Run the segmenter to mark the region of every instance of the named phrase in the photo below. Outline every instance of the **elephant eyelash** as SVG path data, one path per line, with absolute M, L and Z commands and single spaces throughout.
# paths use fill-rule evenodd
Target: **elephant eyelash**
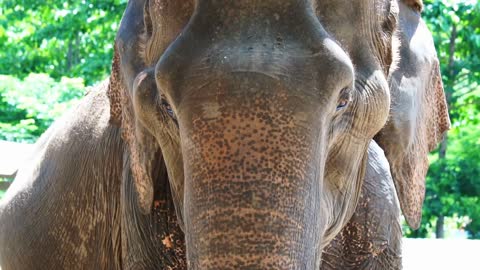
M 170 117 L 174 120 L 176 120 L 176 117 L 174 112 L 173 111 L 173 110 L 170 105 L 166 100 L 167 99 L 161 98 L 161 104 L 164 109 Z
M 336 109 L 338 111 L 343 109 L 347 107 L 350 102 L 350 90 L 347 88 L 345 88 L 341 90 L 339 98 Z
M 342 109 L 348 106 L 349 100 L 345 99 L 344 99 L 340 101 L 339 102 L 336 108 L 337 111 Z

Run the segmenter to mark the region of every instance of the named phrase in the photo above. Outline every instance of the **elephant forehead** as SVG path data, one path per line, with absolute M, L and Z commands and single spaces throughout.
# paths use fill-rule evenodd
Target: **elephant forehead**
M 358 0 L 350 1 L 345 0 L 331 1 L 317 0 L 314 3 L 316 13 L 320 21 L 325 28 L 341 45 L 349 54 L 357 70 L 367 67 L 383 68 L 385 74 L 388 74 L 393 58 L 392 36 L 396 28 L 398 15 L 398 6 L 396 1 L 386 0 Z

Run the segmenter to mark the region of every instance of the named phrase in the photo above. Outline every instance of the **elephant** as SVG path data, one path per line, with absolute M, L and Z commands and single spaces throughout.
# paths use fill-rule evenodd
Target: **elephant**
M 355 213 L 348 223 L 324 251 L 322 269 L 401 269 L 401 243 L 400 210 L 397 193 L 400 197 L 400 205 L 409 225 L 415 230 L 420 225 L 421 209 L 425 193 L 424 178 L 428 168 L 427 153 L 434 149 L 443 132 L 449 128 L 448 110 L 446 106 L 438 63 L 432 37 L 427 27 L 420 17 L 422 2 L 415 5 L 408 1 L 399 3 L 399 14 L 397 35 L 399 60 L 395 69 L 389 78 L 390 91 L 394 102 L 391 106 L 391 117 L 384 128 L 374 138 L 386 151 L 385 153 L 375 145 L 369 148 L 369 154 L 374 161 L 369 160 L 360 200 Z M 423 99 L 436 106 L 422 108 L 414 102 Z M 425 130 L 434 127 L 439 129 Z
M 2 269 L 317 269 L 397 269 L 401 268 L 400 207 L 410 227 L 419 227 L 424 191 L 424 180 L 428 164 L 427 156 L 449 128 L 448 114 L 433 41 L 420 16 L 422 1 L 369 0 L 262 0 L 223 1 L 209 0 L 129 0 L 117 35 L 110 78 L 88 93 L 79 105 L 53 124 L 37 143 L 35 153 L 20 171 L 0 205 L 0 262 Z
M 374 140 L 369 147 L 367 168 L 360 198 L 355 212 L 347 224 L 342 230 L 323 251 L 321 270 L 338 269 L 366 269 L 373 270 L 402 269 L 402 255 L 401 244 L 402 232 L 400 220 L 400 207 L 389 165 L 384 153 Z

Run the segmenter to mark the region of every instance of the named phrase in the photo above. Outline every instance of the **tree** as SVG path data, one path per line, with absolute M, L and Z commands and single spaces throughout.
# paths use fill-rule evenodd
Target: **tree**
M 83 96 L 85 89 L 84 83 L 82 79 L 75 79 L 62 77 L 60 82 L 55 82 L 52 78 L 45 74 L 30 74 L 22 81 L 12 76 L 0 75 L 0 112 L 0 139 L 4 140 L 26 142 L 34 142 L 50 125 L 55 119 L 59 117 L 79 99 Z
M 125 7 L 126 0 L 76 0 L 62 1 L 46 0 L 42 1 L 32 0 L 0 0 L 0 74 L 11 74 L 22 78 L 31 73 L 46 73 L 58 81 L 62 76 L 83 78 L 88 86 L 108 76 L 111 63 L 115 34 Z

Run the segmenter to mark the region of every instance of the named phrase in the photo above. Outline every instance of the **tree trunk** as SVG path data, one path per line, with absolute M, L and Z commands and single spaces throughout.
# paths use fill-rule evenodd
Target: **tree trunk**
M 443 215 L 439 215 L 437 218 L 436 227 L 436 238 L 439 239 L 443 239 L 444 237 L 444 217 Z
M 73 51 L 72 46 L 73 48 L 72 41 L 73 40 L 69 40 L 68 43 L 68 47 L 66 61 L 66 71 L 69 72 L 72 66 L 73 59 Z
M 78 35 L 73 39 L 69 39 L 68 43 L 68 47 L 66 61 L 66 70 L 67 72 L 71 71 L 72 68 L 80 62 L 79 49 L 78 49 L 80 45 L 80 36 Z

